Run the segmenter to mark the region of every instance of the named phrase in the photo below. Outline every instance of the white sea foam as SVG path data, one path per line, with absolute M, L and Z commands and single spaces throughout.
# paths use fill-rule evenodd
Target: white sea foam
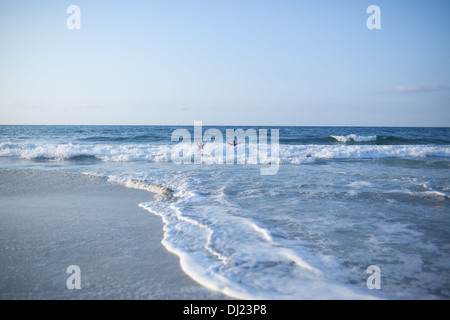
M 429 157 L 450 157 L 450 146 L 402 145 L 395 146 L 349 145 L 294 145 L 292 146 L 283 146 L 280 150 L 280 154 L 281 162 L 294 164 L 299 163 L 309 163 L 315 159 L 322 159 L 331 160 L 335 159 L 340 160 L 382 159 L 393 158 L 422 159 Z
M 42 158 L 52 160 L 66 160 L 78 157 L 94 157 L 100 160 L 118 162 L 146 161 L 157 162 L 168 162 L 170 159 L 170 146 L 166 145 L 139 145 L 131 144 L 111 145 L 107 144 L 101 145 L 90 145 L 74 144 L 70 143 L 66 144 L 54 144 L 8 143 L 0 143 L 0 156 L 5 157 L 18 157 L 24 159 L 37 159 Z
M 373 184 L 367 181 L 355 181 L 348 184 L 349 187 L 357 187 L 355 188 L 364 187 L 368 187 L 372 185 Z
M 247 222 L 253 229 L 261 234 L 266 241 L 272 242 L 273 240 L 271 236 L 269 231 L 265 229 L 260 227 L 254 223 L 250 221 L 247 221 Z
M 436 191 L 425 191 L 421 192 L 408 192 L 408 194 L 412 196 L 425 197 L 429 197 L 439 199 L 439 200 L 450 199 L 450 196 L 442 192 Z
M 107 181 L 121 184 L 128 188 L 148 191 L 167 199 L 173 199 L 173 192 L 170 188 L 159 185 L 146 183 L 145 181 L 130 178 L 126 179 L 121 179 L 115 176 L 109 176 Z
M 377 137 L 376 135 L 366 136 L 362 136 L 354 134 L 348 134 L 350 135 L 342 136 L 338 136 L 332 135 L 331 137 L 338 141 L 338 142 L 345 143 L 353 141 L 354 142 L 365 142 L 376 141 Z
M 108 144 L 100 145 L 60 144 L 1 143 L 0 144 L 0 157 L 18 157 L 24 159 L 46 159 L 59 161 L 83 157 L 93 157 L 103 161 L 122 162 L 134 162 L 138 161 L 157 162 L 171 162 L 171 153 L 174 146 L 168 145 L 142 145 L 130 144 L 112 145 Z M 266 164 L 275 161 L 281 164 L 293 164 L 312 163 L 320 158 L 330 160 L 337 159 L 357 160 L 364 159 L 376 159 L 397 158 L 420 159 L 428 157 L 450 157 L 450 146 L 412 145 L 386 145 L 382 146 L 370 145 L 280 145 L 279 158 L 274 159 L 269 155 L 260 156 L 257 163 Z M 192 161 L 197 148 L 193 147 L 185 156 Z M 254 160 L 247 162 L 249 164 L 256 164 Z M 204 156 L 205 162 L 208 156 Z
M 292 250 L 275 241 L 268 230 L 248 217 L 234 214 L 239 207 L 231 203 L 223 206 L 224 193 L 212 194 L 207 197 L 201 192 L 195 191 L 197 181 L 183 177 L 178 177 L 178 185 L 173 192 L 174 197 L 170 201 L 163 199 L 140 204 L 141 207 L 161 217 L 164 223 L 164 238 L 162 242 L 166 249 L 179 257 L 181 266 L 185 273 L 204 286 L 238 299 L 334 299 L 370 299 L 375 297 L 360 293 L 346 286 L 329 281 L 320 269 L 308 262 L 308 253 L 301 254 L 302 250 Z M 110 176 L 108 180 L 132 188 L 136 188 L 158 193 L 162 190 L 170 188 L 161 185 L 158 177 L 154 177 L 151 181 L 144 179 L 125 177 Z M 162 186 L 155 189 L 153 185 Z

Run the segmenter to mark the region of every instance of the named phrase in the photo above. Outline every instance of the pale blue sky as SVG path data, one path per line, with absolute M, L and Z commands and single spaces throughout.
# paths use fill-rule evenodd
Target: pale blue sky
M 208 125 L 299 125 L 450 126 L 450 0 L 398 0 L 394 1 L 332 0 L 240 0 L 70 1 L 37 1 L 0 1 L 0 124 L 182 124 L 191 125 L 197 119 Z M 366 28 L 367 8 L 371 3 L 381 7 L 381 30 L 370 30 Z M 67 7 L 73 3 L 81 8 L 81 30 L 70 30 L 66 27 Z

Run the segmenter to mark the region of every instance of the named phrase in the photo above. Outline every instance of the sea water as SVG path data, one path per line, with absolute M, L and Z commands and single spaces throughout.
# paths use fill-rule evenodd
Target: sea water
M 135 204 L 160 217 L 164 223 L 164 238 L 162 242 L 166 249 L 178 256 L 184 272 L 205 287 L 242 299 L 450 299 L 450 128 L 302 127 L 256 127 L 252 129 L 279 129 L 279 171 L 273 175 L 260 175 L 261 163 L 231 164 L 176 164 L 171 161 L 171 152 L 177 143 L 170 140 L 173 131 L 182 128 L 194 133 L 194 127 L 166 126 L 0 126 L 0 169 L 62 170 L 97 176 L 110 182 L 150 192 L 156 195 L 156 201 Z M 369 286 L 370 266 L 378 266 L 379 289 Z M 245 127 L 214 127 L 225 134 L 226 129 L 250 129 Z M 193 152 L 199 151 L 192 140 Z

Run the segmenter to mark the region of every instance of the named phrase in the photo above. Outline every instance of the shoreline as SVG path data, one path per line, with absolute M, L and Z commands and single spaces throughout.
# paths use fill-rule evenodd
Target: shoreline
M 139 207 L 139 203 L 151 201 L 153 195 L 146 191 L 130 189 L 95 177 L 62 171 L 10 170 L 0 169 L 0 299 L 27 299 L 36 300 L 69 299 L 102 299 L 209 300 L 232 299 L 220 293 L 212 291 L 198 284 L 181 270 L 179 258 L 165 249 L 161 242 L 163 238 L 163 223 L 160 218 Z M 65 284 L 70 275 L 66 271 L 69 265 L 78 265 L 80 269 L 81 290 L 69 290 Z

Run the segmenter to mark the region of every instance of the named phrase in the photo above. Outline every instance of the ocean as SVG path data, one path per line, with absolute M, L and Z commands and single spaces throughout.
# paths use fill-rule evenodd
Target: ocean
M 279 130 L 278 170 L 272 175 L 262 175 L 260 169 L 268 166 L 267 160 L 249 161 L 250 145 L 248 139 L 244 147 L 246 160 L 229 163 L 194 162 L 195 154 L 202 151 L 206 158 L 213 153 L 208 142 L 201 151 L 192 139 L 191 153 L 192 161 L 180 163 L 172 161 L 173 151 L 181 142 L 171 140 L 174 130 L 185 129 L 194 137 L 194 126 L 0 126 L 0 170 L 36 172 L 60 171 L 95 177 L 111 183 L 152 193 L 155 200 L 135 204 L 162 219 L 164 226 L 162 243 L 167 250 L 178 257 L 183 271 L 202 286 L 237 299 L 450 299 L 450 128 L 336 127 L 246 127 L 204 126 L 202 130 L 217 129 L 226 137 L 226 129 Z M 373 273 L 373 266 L 377 267 L 378 273 Z

